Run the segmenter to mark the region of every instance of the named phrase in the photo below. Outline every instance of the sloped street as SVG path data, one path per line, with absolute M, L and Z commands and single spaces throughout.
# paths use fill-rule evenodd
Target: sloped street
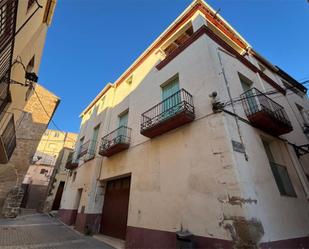
M 15 219 L 0 219 L 0 249 L 18 249 L 22 248 L 33 249 L 77 249 L 81 248 L 94 249 L 111 249 L 113 248 L 89 236 L 85 236 L 76 232 L 72 229 L 64 225 L 56 219 L 45 214 L 32 214 L 21 216 Z

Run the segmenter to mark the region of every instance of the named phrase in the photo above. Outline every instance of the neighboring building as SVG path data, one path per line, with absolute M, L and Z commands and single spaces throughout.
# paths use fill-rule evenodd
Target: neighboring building
M 25 191 L 23 201 L 21 206 L 24 208 L 42 210 L 48 193 L 49 184 L 57 184 L 54 182 L 55 176 L 55 170 L 63 170 L 58 168 L 63 160 L 67 158 L 67 152 L 65 153 L 63 152 L 69 150 L 73 150 L 77 136 L 77 134 L 64 132 L 56 130 L 52 130 L 48 129 L 43 135 L 34 156 L 33 157 L 32 162 L 23 181 L 23 187 Z M 62 156 L 66 156 L 64 159 Z M 53 201 L 51 198 L 49 201 Z M 58 188 L 59 183 L 57 183 Z
M 126 248 L 175 248 L 177 243 L 182 243 L 176 238 L 188 232 L 192 234 L 190 239 L 196 248 L 254 248 L 258 245 L 263 248 L 301 248 L 309 244 L 309 223 L 308 208 L 309 186 L 306 177 L 309 173 L 308 142 L 304 127 L 308 122 L 309 103 L 305 87 L 261 56 L 215 11 L 203 1 L 194 1 L 113 84 L 108 84 L 81 114 L 81 129 L 73 158 L 68 161 L 67 168 L 71 170 L 71 176 L 66 183 L 65 189 L 58 214 L 63 221 L 82 232 L 100 233 L 125 240 Z
M 28 168 L 36 148 L 42 135 L 45 131 L 60 101 L 58 97 L 53 94 L 40 85 L 36 83 L 44 45 L 46 34 L 53 15 L 55 4 L 55 0 L 44 0 L 40 1 L 28 0 L 0 0 L 0 97 L 0 214 L 9 217 L 17 216 L 18 208 L 23 193 L 19 187 Z M 41 5 L 37 5 L 39 1 Z
M 67 142 L 60 152 L 55 165 L 54 170 L 51 176 L 47 192 L 47 194 L 44 206 L 44 211 L 48 212 L 54 210 L 58 210 L 60 206 L 62 195 L 66 181 L 69 176 L 68 171 L 65 167 L 68 160 L 70 156 L 73 151 L 78 134 L 72 133 L 67 133 L 68 137 Z

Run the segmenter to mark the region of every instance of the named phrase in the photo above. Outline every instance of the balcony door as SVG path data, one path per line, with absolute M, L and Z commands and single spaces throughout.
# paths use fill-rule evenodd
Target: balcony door
M 120 116 L 119 114 L 119 123 L 118 127 L 119 127 L 117 134 L 118 139 L 121 140 L 118 142 L 124 141 L 126 136 L 126 130 L 128 130 L 124 127 L 127 127 L 128 123 L 128 113 L 129 113 L 127 110 L 126 112 L 121 114 Z M 121 128 L 122 127 L 124 128 Z
M 247 105 L 246 105 L 249 110 L 249 114 L 257 112 L 256 111 L 255 109 L 257 108 L 256 97 L 254 96 L 255 92 L 252 90 L 253 82 L 246 77 L 239 73 L 239 76 L 242 88 L 245 94 L 243 95 L 245 96 Z
M 88 151 L 89 155 L 91 156 L 95 155 L 96 150 L 96 146 L 99 132 L 100 126 L 101 125 L 97 125 L 93 130 L 93 134 L 92 139 L 90 142 L 89 148 Z
M 179 103 L 181 103 L 181 99 L 180 94 L 176 94 L 178 91 L 179 93 L 179 81 L 178 76 L 177 78 L 173 80 L 167 84 L 162 87 L 162 98 L 163 102 L 162 111 L 162 118 L 164 119 L 174 115 L 178 110 L 179 106 Z

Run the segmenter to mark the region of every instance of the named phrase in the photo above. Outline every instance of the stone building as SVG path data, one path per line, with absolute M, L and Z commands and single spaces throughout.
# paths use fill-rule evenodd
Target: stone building
M 282 70 L 263 57 L 209 5 L 202 1 L 194 1 L 136 60 L 114 83 L 109 83 L 81 114 L 81 126 L 74 156 L 68 161 L 67 168 L 71 170 L 71 176 L 66 183 L 60 209 L 58 213 L 62 220 L 79 231 L 97 233 L 123 240 L 127 248 L 179 248 L 179 243 L 187 243 L 183 248 L 216 248 L 303 248 L 309 245 L 309 224 L 308 207 L 309 187 L 307 177 L 309 173 L 308 142 L 308 116 L 309 104 L 306 88 Z
M 52 19 L 55 6 L 55 0 L 45 0 L 41 1 L 27 0 L 0 0 L 0 97 L 0 207 L 0 214 L 2 213 L 6 216 L 16 216 L 18 209 L 20 198 L 17 198 L 17 202 L 14 201 L 14 195 L 22 196 L 20 185 L 26 172 L 41 137 L 45 131 L 60 101 L 58 97 L 37 83 L 38 79 L 37 75 L 39 70 L 46 34 Z M 6 196 L 8 201 L 4 203 Z M 4 209 L 1 213 L 1 211 L 4 204 Z
M 40 142 L 32 159 L 32 162 L 28 169 L 23 181 L 24 195 L 23 201 L 21 206 L 24 208 L 43 210 L 47 196 L 49 193 L 48 202 L 49 206 L 53 205 L 54 200 L 57 190 L 63 188 L 65 180 L 64 175 L 67 175 L 67 172 L 64 172 L 64 168 L 61 163 L 67 160 L 68 155 L 68 151 L 72 151 L 74 148 L 77 134 L 47 129 L 41 138 Z M 61 196 L 62 192 L 59 192 L 57 201 L 60 205 Z

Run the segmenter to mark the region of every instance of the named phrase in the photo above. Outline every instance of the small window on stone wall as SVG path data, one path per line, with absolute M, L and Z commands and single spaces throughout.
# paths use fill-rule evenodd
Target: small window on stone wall
M 40 174 L 43 174 L 48 173 L 48 170 L 44 169 L 41 169 L 40 172 Z
M 74 182 L 76 178 L 77 172 L 74 172 L 73 175 L 72 182 Z

